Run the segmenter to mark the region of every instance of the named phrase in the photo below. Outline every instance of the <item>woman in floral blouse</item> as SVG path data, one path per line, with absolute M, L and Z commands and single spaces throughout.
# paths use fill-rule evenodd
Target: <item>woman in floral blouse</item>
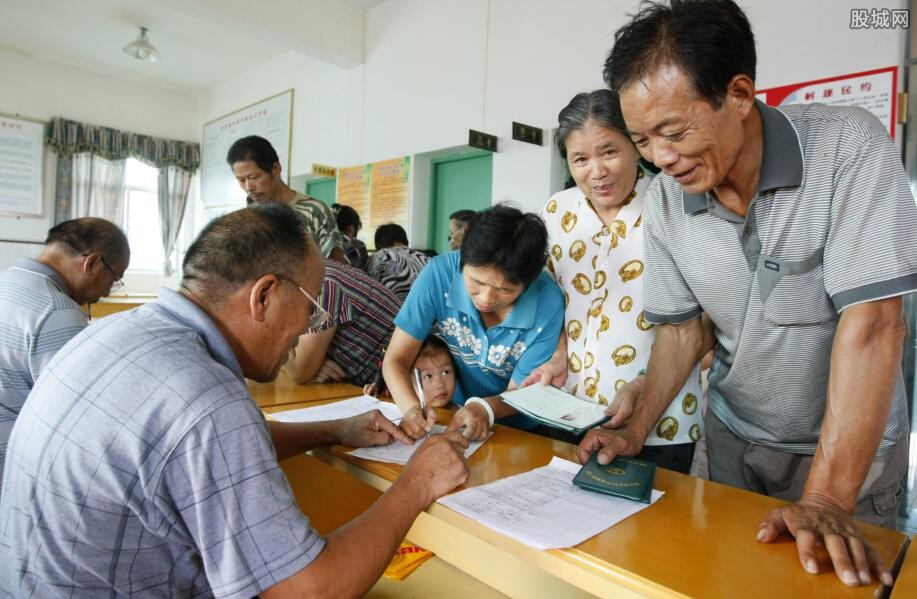
M 642 212 L 644 196 L 652 178 L 641 166 L 639 154 L 627 135 L 617 98 L 609 89 L 577 94 L 561 112 L 555 139 L 558 151 L 566 161 L 575 186 L 551 196 L 542 213 L 550 235 L 549 269 L 563 290 L 566 302 L 564 331 L 551 364 L 555 367 L 554 382 L 580 398 L 608 405 L 613 403 L 617 391 L 633 380 L 632 385 L 641 387 L 655 333 L 643 317 L 643 243 Z M 646 441 L 642 456 L 666 467 L 687 472 L 692 461 L 694 442 L 702 437 L 701 392 L 698 367 Z

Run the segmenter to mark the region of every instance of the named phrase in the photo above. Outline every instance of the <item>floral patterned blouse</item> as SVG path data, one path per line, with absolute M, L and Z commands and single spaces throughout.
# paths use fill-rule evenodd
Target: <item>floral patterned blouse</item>
M 568 358 L 568 379 L 564 389 L 579 397 L 602 404 L 610 404 L 619 388 L 646 368 L 655 335 L 654 326 L 644 320 L 643 247 L 642 209 L 644 195 L 651 179 L 640 172 L 635 189 L 610 226 L 604 225 L 583 193 L 575 187 L 557 193 L 548 201 L 542 212 L 550 236 L 550 256 L 547 265 L 563 291 L 566 302 L 565 318 Z M 700 370 L 695 366 L 687 381 L 646 440 L 647 445 L 686 443 L 698 440 L 702 435 Z

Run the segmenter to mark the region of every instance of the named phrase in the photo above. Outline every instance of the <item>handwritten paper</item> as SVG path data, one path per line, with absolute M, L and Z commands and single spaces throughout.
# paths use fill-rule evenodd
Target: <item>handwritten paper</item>
M 314 407 L 278 412 L 271 414 L 272 419 L 284 422 L 315 422 L 347 418 L 378 409 L 388 419 L 397 423 L 401 418 L 400 410 L 392 403 L 381 401 L 371 396 L 363 395 L 363 396 Z
M 440 503 L 526 545 L 542 550 L 571 547 L 588 539 L 649 506 L 643 503 L 609 496 L 580 489 L 572 484 L 572 479 L 582 466 L 555 456 L 548 465 L 525 473 L 509 477 L 484 485 L 467 489 L 438 499 Z M 664 493 L 653 489 L 651 503 L 655 503 Z
M 416 450 L 426 438 L 417 439 L 412 445 L 405 445 L 396 441 L 384 446 L 367 447 L 356 449 L 350 452 L 350 455 L 370 460 L 405 465 Z M 485 441 L 477 441 L 471 442 L 465 452 L 465 458 L 468 459 L 477 449 L 481 447 Z M 438 434 L 444 432 L 446 427 L 439 425 L 434 425 L 430 434 Z

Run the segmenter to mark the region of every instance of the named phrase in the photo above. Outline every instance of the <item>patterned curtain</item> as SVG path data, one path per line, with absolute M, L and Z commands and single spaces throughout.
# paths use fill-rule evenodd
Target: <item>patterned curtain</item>
M 70 157 L 70 193 L 69 214 L 63 214 L 63 220 L 89 216 L 104 218 L 124 229 L 124 209 L 123 205 L 124 193 L 125 160 L 109 160 L 83 151 Z
M 46 131 L 45 141 L 62 159 L 78 153 L 87 152 L 112 161 L 121 160 L 131 157 L 141 160 L 160 169 L 171 166 L 193 173 L 198 169 L 200 162 L 200 144 L 165 139 L 125 132 L 105 127 L 90 125 L 55 117 L 49 124 Z
M 176 242 L 185 208 L 193 174 L 186 170 L 180 169 L 174 166 L 159 168 L 158 183 L 158 208 L 161 221 L 162 237 L 164 252 L 163 274 L 170 277 L 173 273 L 172 264 L 170 258 Z
M 200 144 L 146 136 L 59 118 L 55 118 L 47 125 L 45 141 L 58 156 L 57 185 L 55 200 L 55 223 L 74 218 L 91 215 L 106 218 L 123 227 L 124 162 L 129 157 L 138 159 L 159 169 L 160 190 L 159 195 L 160 213 L 162 217 L 162 235 L 167 257 L 174 245 L 184 210 L 191 176 L 200 167 Z

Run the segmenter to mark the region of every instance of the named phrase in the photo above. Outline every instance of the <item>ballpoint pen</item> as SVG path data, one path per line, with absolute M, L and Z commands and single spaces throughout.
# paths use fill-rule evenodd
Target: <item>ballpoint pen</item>
M 420 403 L 422 417 L 427 421 L 427 409 L 425 397 L 422 384 L 422 378 L 420 369 L 414 367 L 413 374 L 415 390 L 418 396 Z M 425 436 L 429 437 L 430 435 L 429 431 L 427 431 Z

